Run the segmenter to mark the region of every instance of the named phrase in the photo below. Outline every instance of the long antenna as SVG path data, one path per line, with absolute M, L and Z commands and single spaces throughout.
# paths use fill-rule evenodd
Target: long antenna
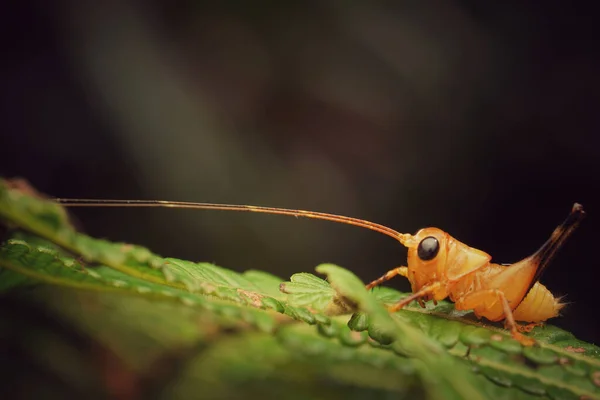
M 360 219 L 333 214 L 301 210 L 258 206 L 225 204 L 187 202 L 152 200 L 119 200 L 55 198 L 54 201 L 66 207 L 155 207 L 174 208 L 197 209 L 251 212 L 292 216 L 331 221 L 360 227 L 372 230 L 389 236 L 399 241 L 405 245 L 412 236 L 409 234 L 403 234 L 383 225 Z

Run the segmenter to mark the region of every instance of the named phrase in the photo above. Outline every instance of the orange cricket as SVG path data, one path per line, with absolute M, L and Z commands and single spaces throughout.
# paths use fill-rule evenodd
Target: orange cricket
M 575 203 L 567 219 L 555 229 L 551 236 L 536 252 L 520 261 L 509 265 L 490 263 L 491 256 L 483 251 L 470 247 L 437 228 L 423 228 L 414 235 L 404 234 L 382 225 L 355 218 L 332 214 L 300 210 L 256 206 L 147 200 L 103 200 L 81 199 L 54 199 L 61 205 L 74 207 L 160 207 L 241 211 L 285 215 L 332 221 L 362 227 L 382 233 L 395 239 L 408 248 L 408 266 L 401 266 L 391 270 L 365 287 L 370 289 L 398 275 L 406 277 L 412 285 L 412 294 L 388 309 L 393 313 L 416 299 L 424 308 L 424 301 L 450 299 L 458 310 L 473 310 L 478 318 L 484 317 L 491 321 L 505 321 L 505 327 L 510 330 L 513 337 L 524 345 L 533 345 L 536 341 L 520 333 L 535 325 L 557 316 L 564 305 L 538 280 L 556 252 L 575 229 L 585 215 L 582 205 Z M 519 326 L 516 321 L 529 322 L 527 326 Z

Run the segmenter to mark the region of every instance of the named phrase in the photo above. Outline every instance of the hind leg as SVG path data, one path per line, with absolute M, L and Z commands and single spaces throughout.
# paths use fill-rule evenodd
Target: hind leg
M 525 332 L 529 333 L 530 332 L 536 327 L 542 327 L 544 326 L 544 322 L 533 322 L 535 323 L 530 323 L 525 325 L 521 325 L 517 324 L 517 329 L 521 332 Z
M 520 333 L 520 327 L 515 321 L 512 310 L 508 301 L 503 292 L 497 289 L 489 289 L 472 292 L 456 301 L 456 308 L 462 310 L 474 309 L 477 308 L 480 314 L 494 320 L 504 319 L 504 327 L 511 332 L 511 336 L 525 346 L 530 346 L 535 344 L 535 340 Z M 500 318 L 495 319 L 496 315 Z M 485 311 L 488 311 L 487 316 Z M 493 313 L 497 310 L 499 312 Z

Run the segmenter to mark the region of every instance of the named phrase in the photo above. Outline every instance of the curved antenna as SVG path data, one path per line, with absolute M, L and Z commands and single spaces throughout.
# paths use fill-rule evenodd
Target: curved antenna
M 259 206 L 223 204 L 152 200 L 119 200 L 55 198 L 54 201 L 66 207 L 155 207 L 174 208 L 197 209 L 251 212 L 292 216 L 331 221 L 361 227 L 381 233 L 391 237 L 406 245 L 412 236 L 409 234 L 403 234 L 383 225 L 360 219 L 340 215 L 302 210 Z

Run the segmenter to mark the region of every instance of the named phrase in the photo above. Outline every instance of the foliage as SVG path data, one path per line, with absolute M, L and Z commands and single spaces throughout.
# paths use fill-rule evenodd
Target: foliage
M 66 211 L 51 201 L 11 187 L 6 181 L 0 181 L 0 219 L 8 229 L 7 239 L 0 248 L 0 291 L 3 297 L 0 308 L 0 335 L 13 344 L 10 381 L 15 383 L 4 388 L 13 397 L 82 395 L 121 398 L 255 398 L 280 395 L 289 398 L 373 398 L 481 399 L 600 398 L 600 348 L 580 341 L 569 333 L 552 326 L 538 327 L 531 332 L 540 345 L 525 349 L 502 328 L 475 320 L 471 313 L 457 312 L 450 303 L 428 304 L 425 309 L 413 305 L 392 315 L 384 308 L 406 295 L 384 287 L 367 293 L 362 282 L 349 271 L 326 263 L 315 268 L 326 280 L 309 273 L 297 273 L 287 281 L 261 271 L 236 272 L 210 264 L 161 257 L 142 247 L 92 238 L 73 230 Z

